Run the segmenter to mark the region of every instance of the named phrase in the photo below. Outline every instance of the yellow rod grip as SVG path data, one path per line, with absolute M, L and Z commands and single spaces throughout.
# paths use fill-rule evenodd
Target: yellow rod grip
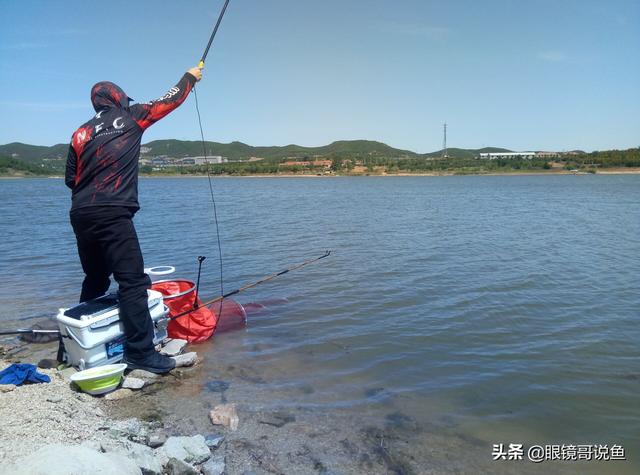
M 204 61 L 201 60 L 198 64 L 198 68 L 203 69 L 205 64 Z

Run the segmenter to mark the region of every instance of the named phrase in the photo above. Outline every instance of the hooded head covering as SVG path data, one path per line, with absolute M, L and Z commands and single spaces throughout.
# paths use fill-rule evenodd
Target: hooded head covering
M 128 107 L 131 100 L 123 90 L 117 85 L 111 82 L 105 81 L 96 84 L 92 87 L 91 94 L 91 101 L 96 112 L 109 108 L 124 108 Z

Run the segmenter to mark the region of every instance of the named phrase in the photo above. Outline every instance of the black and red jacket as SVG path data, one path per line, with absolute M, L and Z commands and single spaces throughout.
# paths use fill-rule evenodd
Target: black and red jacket
M 110 82 L 99 82 L 92 88 L 91 99 L 97 114 L 90 120 L 77 129 L 73 135 L 69 149 L 64 183 L 72 190 L 72 204 L 71 211 L 81 208 L 99 206 L 123 206 L 139 210 L 138 195 L 138 163 L 142 135 L 146 129 L 182 104 L 195 84 L 197 78 L 186 72 L 182 79 L 162 97 L 148 103 L 129 106 L 130 99 L 121 88 Z

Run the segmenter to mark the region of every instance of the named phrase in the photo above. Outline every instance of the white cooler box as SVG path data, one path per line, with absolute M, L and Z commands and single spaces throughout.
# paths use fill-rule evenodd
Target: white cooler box
M 117 293 L 110 293 L 67 309 L 60 309 L 56 318 L 64 345 L 66 362 L 81 370 L 118 362 L 122 360 L 125 339 L 123 326 L 119 319 L 119 311 Z M 163 304 L 163 297 L 161 293 L 153 290 L 148 290 L 148 301 L 149 309 L 154 325 L 154 345 L 167 338 L 167 316 L 170 310 Z

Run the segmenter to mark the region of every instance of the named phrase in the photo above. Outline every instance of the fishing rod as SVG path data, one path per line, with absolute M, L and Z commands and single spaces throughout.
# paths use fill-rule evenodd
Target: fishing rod
M 209 167 L 209 163 L 207 156 L 206 144 L 203 129 L 196 86 L 194 85 L 193 89 L 195 104 L 201 139 L 203 155 L 206 165 L 206 170 L 211 200 L 213 208 L 213 215 L 216 231 L 219 262 L 220 294 L 223 295 L 224 293 L 223 262 L 220 233 L 218 218 L 217 207 Z M 205 61 L 229 3 L 229 0 L 225 0 L 224 4 L 203 54 L 198 64 L 198 68 L 202 70 L 205 65 Z M 198 309 L 197 292 L 193 304 L 194 309 Z M 199 281 L 202 261 L 199 257 L 198 285 Z M 220 307 L 220 312 L 222 309 L 222 301 Z
M 53 329 L 51 330 L 33 329 L 17 329 L 19 330 L 0 331 L 0 335 L 5 335 L 28 334 L 57 334 L 61 331 Z
M 280 276 L 301 268 L 325 258 L 331 254 L 331 250 L 327 250 L 323 255 L 319 256 L 283 270 L 279 272 L 266 276 L 252 283 L 246 284 L 239 288 L 219 296 L 215 298 L 200 304 L 199 307 L 210 305 L 219 301 L 221 301 L 229 297 L 237 294 Z M 168 320 L 173 320 L 189 314 L 197 310 L 197 307 L 196 307 L 173 316 L 169 317 Z
M 219 16 L 204 52 L 198 65 L 199 68 L 202 69 L 204 68 L 206 58 L 208 54 L 210 48 L 212 44 L 221 22 L 226 10 L 230 0 L 226 0 Z
M 199 306 L 195 306 L 190 310 L 185 311 L 173 316 L 169 317 L 168 320 L 173 320 L 189 314 L 197 310 L 199 307 L 213 304 L 224 299 L 237 294 L 271 280 L 275 278 L 296 270 L 330 256 L 331 251 L 327 250 L 323 255 L 316 257 L 273 274 L 264 277 L 254 282 L 245 285 L 239 288 L 200 304 Z M 0 331 L 0 335 L 33 334 L 59 334 L 60 330 L 28 329 L 17 329 L 19 330 Z

